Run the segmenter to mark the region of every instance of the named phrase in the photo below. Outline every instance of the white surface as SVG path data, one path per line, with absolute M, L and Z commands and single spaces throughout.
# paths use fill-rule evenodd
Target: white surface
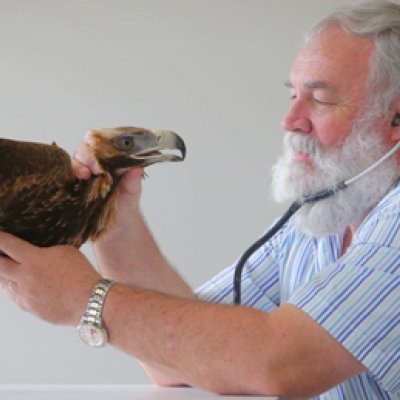
M 229 399 L 236 400 L 246 399 L 250 400 L 261 399 L 278 399 L 274 397 L 242 396 L 220 396 L 207 392 L 190 388 L 162 388 L 151 385 L 48 385 L 0 385 L 0 396 L 1 400 L 86 400 L 210 400 L 214 399 L 229 400 Z

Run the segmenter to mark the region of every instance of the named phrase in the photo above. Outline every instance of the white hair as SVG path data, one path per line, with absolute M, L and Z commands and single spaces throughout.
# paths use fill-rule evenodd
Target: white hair
M 374 114 L 387 115 L 387 118 L 392 118 L 388 114 L 389 109 L 395 99 L 400 98 L 400 3 L 383 0 L 365 1 L 359 5 L 341 7 L 325 17 L 313 27 L 305 38 L 306 42 L 318 37 L 323 32 L 334 25 L 338 25 L 344 30 L 359 37 L 374 39 L 375 45 L 375 50 L 372 54 L 369 67 L 370 68 L 367 88 L 370 98 L 366 100 L 364 107 L 368 110 L 372 109 Z

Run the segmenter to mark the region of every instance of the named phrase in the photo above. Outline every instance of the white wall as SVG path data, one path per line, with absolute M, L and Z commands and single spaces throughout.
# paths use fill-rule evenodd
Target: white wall
M 280 121 L 289 103 L 287 90 L 283 87 L 295 52 L 306 29 L 328 10 L 337 5 L 356 2 L 347 0 L 122 0 L 0 0 L 0 135 L 5 137 L 57 143 L 72 153 L 88 128 L 127 125 L 172 129 L 180 133 L 187 143 L 188 157 L 183 164 L 157 165 L 148 170 L 150 177 L 144 183 L 143 207 L 148 220 L 163 250 L 181 273 L 193 286 L 197 286 L 234 260 L 283 209 L 273 204 L 269 194 L 269 170 L 280 148 L 281 136 Z M 21 311 L 0 292 L 0 383 L 128 383 L 145 381 L 144 375 L 133 359 L 112 348 L 93 350 L 82 344 L 73 329 L 49 325 Z M 89 245 L 84 250 L 90 255 Z

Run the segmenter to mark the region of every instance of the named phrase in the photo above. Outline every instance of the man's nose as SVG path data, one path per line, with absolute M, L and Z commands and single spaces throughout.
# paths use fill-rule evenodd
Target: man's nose
M 304 109 L 301 104 L 294 101 L 291 106 L 281 123 L 282 128 L 286 131 L 289 131 L 305 133 L 311 133 L 312 129 L 312 124 L 310 119 L 308 115 Z

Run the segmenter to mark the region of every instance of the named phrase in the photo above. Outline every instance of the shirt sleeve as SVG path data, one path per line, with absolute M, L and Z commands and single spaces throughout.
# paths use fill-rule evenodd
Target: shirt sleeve
M 271 311 L 280 304 L 280 282 L 279 261 L 280 247 L 282 246 L 281 239 L 283 232 L 279 232 L 274 238 L 255 252 L 250 258 L 243 269 L 241 290 L 242 304 L 251 307 L 256 308 L 262 311 Z M 200 287 L 195 292 L 196 296 L 201 299 L 208 302 L 232 304 L 234 295 L 233 288 L 233 283 L 235 267 L 237 262 L 235 263 L 218 274 Z
M 334 264 L 325 268 L 310 281 L 297 289 L 288 301 L 308 314 L 367 367 L 376 380 L 384 389 L 393 394 L 400 391 L 400 255 L 398 222 L 400 218 L 397 214 L 395 217 L 377 218 L 371 221 L 363 227 L 344 257 Z

